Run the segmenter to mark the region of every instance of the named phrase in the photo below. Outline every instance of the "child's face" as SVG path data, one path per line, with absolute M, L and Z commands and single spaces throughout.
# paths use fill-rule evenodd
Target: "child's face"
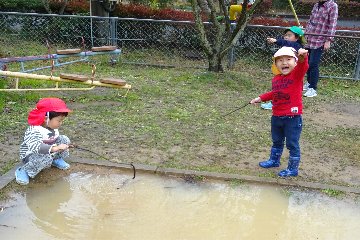
M 286 75 L 290 73 L 295 67 L 297 63 L 296 62 L 295 58 L 290 56 L 280 56 L 276 58 L 275 63 L 276 66 L 281 73 L 282 75 Z
M 298 40 L 298 36 L 297 38 L 296 36 L 293 32 L 289 30 L 290 31 L 287 31 L 284 35 L 284 39 L 288 41 L 296 42 Z
M 62 124 L 65 118 L 65 116 L 61 115 L 56 117 L 55 117 L 50 120 L 49 120 L 47 128 L 48 127 L 52 129 L 56 129 L 60 128 L 60 127 Z

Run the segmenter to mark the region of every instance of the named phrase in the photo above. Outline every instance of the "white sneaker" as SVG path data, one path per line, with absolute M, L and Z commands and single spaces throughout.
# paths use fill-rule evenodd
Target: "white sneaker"
M 313 97 L 317 96 L 317 93 L 315 89 L 311 88 L 310 88 L 305 92 L 304 96 L 307 97 Z
M 309 85 L 311 85 L 307 82 L 305 83 L 304 83 L 303 87 L 303 91 L 307 91 L 309 89 Z

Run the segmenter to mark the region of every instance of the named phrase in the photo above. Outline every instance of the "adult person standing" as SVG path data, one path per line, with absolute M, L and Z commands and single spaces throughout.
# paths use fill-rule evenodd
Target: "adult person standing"
M 310 18 L 305 29 L 305 34 L 306 38 L 307 42 L 306 48 L 309 54 L 309 68 L 307 72 L 307 83 L 304 84 L 303 90 L 306 91 L 303 96 L 309 97 L 313 97 L 317 96 L 317 85 L 319 78 L 319 66 L 321 58 L 322 53 L 330 48 L 331 42 L 334 38 L 330 36 L 335 34 L 337 22 L 338 14 L 338 7 L 337 3 L 333 0 L 322 1 L 318 1 L 314 6 L 312 10 Z M 314 35 L 306 35 L 307 34 L 316 34 Z

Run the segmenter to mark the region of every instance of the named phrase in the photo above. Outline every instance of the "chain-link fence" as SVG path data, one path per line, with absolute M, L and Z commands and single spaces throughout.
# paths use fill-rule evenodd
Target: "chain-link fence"
M 0 28 L 2 32 L 0 36 L 0 64 L 2 59 L 13 57 L 41 55 L 52 53 L 57 49 L 80 48 L 84 50 L 90 50 L 92 46 L 117 45 L 121 50 L 121 58 L 122 62 L 138 64 L 165 66 L 206 68 L 208 63 L 206 55 L 202 49 L 194 23 L 185 21 L 150 20 L 109 18 L 82 16 L 71 16 L 40 14 L 6 13 L 0 11 Z M 244 33 L 234 48 L 230 49 L 229 53 L 224 60 L 224 66 L 231 66 L 234 70 L 248 71 L 252 69 L 269 71 L 271 63 L 271 56 L 277 49 L 276 45 L 271 45 L 266 42 L 267 37 L 278 37 L 282 35 L 285 28 L 255 25 L 251 25 L 246 28 Z M 321 70 L 322 76 L 345 79 L 360 79 L 360 31 L 344 31 L 338 30 L 335 39 L 329 51 L 325 52 L 322 59 Z

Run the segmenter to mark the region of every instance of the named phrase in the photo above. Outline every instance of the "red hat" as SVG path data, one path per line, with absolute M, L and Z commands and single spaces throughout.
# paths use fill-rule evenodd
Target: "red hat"
M 44 118 L 47 112 L 71 112 L 71 110 L 67 108 L 67 107 L 64 101 L 58 98 L 43 98 L 36 104 L 36 108 L 29 112 L 28 121 L 29 125 L 36 126 L 42 125 L 44 121 Z

